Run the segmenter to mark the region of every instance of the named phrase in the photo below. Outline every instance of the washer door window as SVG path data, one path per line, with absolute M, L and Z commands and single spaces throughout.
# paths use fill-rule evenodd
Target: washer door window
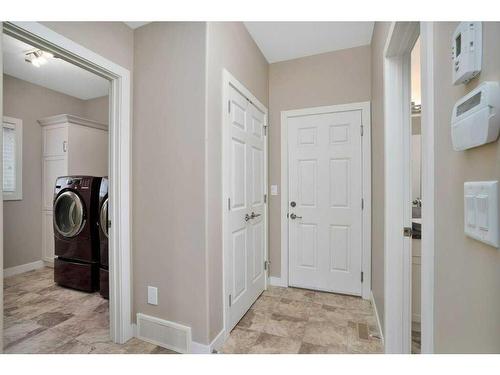
M 103 233 L 105 234 L 106 238 L 108 238 L 108 224 L 107 226 L 108 220 L 108 199 L 107 197 L 101 207 L 100 213 L 99 224 L 101 228 Z
M 79 196 L 73 192 L 67 191 L 58 196 L 54 205 L 54 227 L 59 234 L 65 237 L 73 237 L 79 234 L 83 228 L 85 223 L 84 216 L 84 209 L 83 204 Z

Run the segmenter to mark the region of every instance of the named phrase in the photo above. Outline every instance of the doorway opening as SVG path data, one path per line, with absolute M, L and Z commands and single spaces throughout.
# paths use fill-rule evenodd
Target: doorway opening
M 394 22 L 389 31 L 384 52 L 385 172 L 385 240 L 384 259 L 385 335 L 386 353 L 411 353 L 414 338 L 415 352 L 433 353 L 433 287 L 434 221 L 433 131 L 433 24 L 429 22 Z
M 35 65 L 45 63 L 39 58 L 51 59 L 55 56 L 72 67 L 77 66 L 86 74 L 98 75 L 100 80 L 105 80 L 109 88 L 109 100 L 102 100 L 109 108 L 109 113 L 104 117 L 108 125 L 109 135 L 104 142 L 105 150 L 102 158 L 108 159 L 109 192 L 108 211 L 109 259 L 109 336 L 114 343 L 124 343 L 133 336 L 133 326 L 131 320 L 130 251 L 130 97 L 130 72 L 36 22 L 3 22 L 3 35 L 28 45 L 41 54 L 26 57 L 27 61 L 21 63 Z M 68 129 L 73 121 L 87 129 L 99 129 L 100 121 L 82 121 L 80 116 L 63 115 L 47 120 L 40 119 L 48 128 L 59 125 L 48 123 L 66 121 L 64 128 Z M 62 208 L 66 207 L 71 212 L 69 224 L 77 223 L 82 216 L 87 220 L 85 209 L 79 210 L 76 199 L 71 204 L 69 195 L 60 201 Z M 42 138 L 49 151 L 53 145 L 60 152 L 69 152 L 69 141 L 53 135 Z M 56 219 L 41 221 L 47 227 L 44 260 L 50 260 L 50 239 L 49 228 Z M 61 233 L 72 231 L 63 220 L 53 227 L 60 229 Z M 87 183 L 94 184 L 85 178 L 72 180 L 75 184 L 80 181 L 82 190 Z M 49 202 L 45 213 L 39 205 L 43 219 L 53 206 Z M 46 198 L 50 202 L 50 187 L 47 183 Z M 85 230 L 85 225 L 75 231 L 80 234 Z M 8 307 L 2 306 L 2 318 Z M 95 173 L 81 169 L 84 174 Z M 53 194 L 57 188 L 54 178 Z M 51 181 L 53 176 L 49 176 L 46 181 Z M 2 257 L 5 249 L 2 243 Z M 98 175 L 104 175 L 103 171 L 99 171 Z M 60 131 L 64 136 L 68 132 Z M 38 188 L 43 184 L 39 181 Z M 40 190 L 40 196 L 45 197 Z M 52 171 L 54 167 L 46 169 Z M 54 142 L 48 141 L 55 138 Z M 40 211 L 38 217 L 40 221 Z
M 421 261 L 422 217 L 421 213 L 422 207 L 422 190 L 421 177 L 422 159 L 421 112 L 421 98 L 420 47 L 420 36 L 416 42 L 411 52 L 411 79 L 411 159 L 411 189 L 412 211 L 412 235 L 411 246 L 412 266 L 411 277 L 412 293 L 411 304 L 412 302 L 411 352 L 414 354 L 420 354 L 421 350 Z

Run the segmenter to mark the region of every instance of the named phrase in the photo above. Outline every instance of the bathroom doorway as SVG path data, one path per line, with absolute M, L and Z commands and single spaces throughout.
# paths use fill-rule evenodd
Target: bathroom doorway
M 412 210 L 412 227 L 411 256 L 412 262 L 411 271 L 412 275 L 411 279 L 412 291 L 411 303 L 412 307 L 411 340 L 411 354 L 420 354 L 421 350 L 421 240 L 422 216 L 421 212 L 422 206 L 422 185 L 421 180 L 422 163 L 421 108 L 421 75 L 420 52 L 420 36 L 411 50 L 411 141 L 411 188 Z

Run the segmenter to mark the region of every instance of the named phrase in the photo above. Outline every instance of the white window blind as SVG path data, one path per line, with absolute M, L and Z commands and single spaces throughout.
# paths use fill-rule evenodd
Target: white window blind
M 3 177 L 3 200 L 22 200 L 22 120 L 20 119 L 4 116 L 3 119 L 2 133 Z
M 15 192 L 16 188 L 16 130 L 10 127 L 4 126 L 3 129 L 3 190 L 6 192 Z

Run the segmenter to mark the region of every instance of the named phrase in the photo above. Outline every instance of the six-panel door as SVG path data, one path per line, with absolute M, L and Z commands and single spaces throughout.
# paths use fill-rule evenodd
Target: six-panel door
M 361 295 L 362 227 L 362 158 L 361 135 L 361 111 L 347 111 L 341 112 L 292 117 L 288 119 L 289 187 L 289 285 L 294 286 L 357 295 Z M 290 206 L 291 202 L 295 202 L 295 207 Z
M 229 194 L 230 204 L 228 216 L 228 226 L 226 242 L 228 251 L 227 258 L 227 287 L 230 301 L 229 314 L 229 331 L 233 328 L 255 301 L 265 288 L 265 273 L 264 269 L 265 253 L 265 228 L 266 224 L 264 195 L 265 191 L 265 146 L 264 123 L 265 115 L 260 111 L 235 89 L 230 87 L 230 100 L 228 112 L 230 117 L 227 144 L 228 152 L 227 159 L 229 175 Z

